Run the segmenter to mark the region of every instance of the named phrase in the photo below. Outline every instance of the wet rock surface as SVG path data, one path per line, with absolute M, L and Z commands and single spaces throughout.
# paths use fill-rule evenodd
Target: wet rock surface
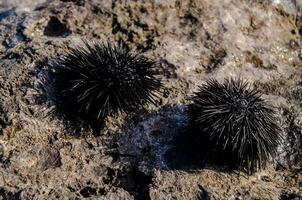
M 302 85 L 302 2 L 297 0 L 280 0 L 254 1 L 236 0 L 232 1 L 192 0 L 147 1 L 69 0 L 1 0 L 0 5 L 0 199 L 154 199 L 301 199 L 302 193 Z M 221 80 L 231 77 L 242 77 L 263 93 L 265 98 L 277 107 L 284 135 L 284 141 L 278 150 L 278 154 L 267 168 L 250 176 L 235 172 L 224 172 L 216 166 L 207 166 L 201 169 L 193 169 L 188 166 L 183 169 L 170 169 L 165 156 L 167 151 L 171 148 L 173 140 L 187 125 L 186 107 L 189 97 L 199 85 L 211 77 Z M 104 126 L 98 133 L 79 124 L 75 127 L 56 113 L 55 96 L 53 91 L 50 64 L 57 57 L 63 55 L 66 48 L 80 44 L 82 39 L 91 40 L 120 41 L 156 60 L 166 89 L 158 107 L 152 106 L 135 114 L 107 118 Z M 186 161 L 179 157 L 177 163 Z

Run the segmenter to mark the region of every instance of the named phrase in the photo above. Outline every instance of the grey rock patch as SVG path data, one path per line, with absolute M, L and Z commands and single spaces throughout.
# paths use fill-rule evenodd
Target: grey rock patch
M 39 167 L 38 168 L 43 171 L 47 170 L 47 169 L 59 167 L 62 165 L 61 160 L 60 152 L 56 149 L 51 147 L 45 146 L 47 147 L 43 147 L 39 150 L 38 155 L 39 159 L 38 164 Z

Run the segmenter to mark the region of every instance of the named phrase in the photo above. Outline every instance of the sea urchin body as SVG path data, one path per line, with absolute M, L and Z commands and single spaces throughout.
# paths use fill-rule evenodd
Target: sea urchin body
M 258 91 L 249 88 L 248 83 L 241 80 L 235 80 L 231 79 L 226 81 L 222 84 L 215 80 L 211 80 L 199 88 L 199 91 L 194 94 L 193 101 L 188 110 L 191 122 L 195 128 L 196 126 L 198 131 L 194 131 L 194 135 L 200 143 L 200 145 L 206 146 L 207 150 L 207 158 L 217 162 L 234 166 L 245 169 L 250 173 L 264 167 L 271 156 L 275 155 L 277 147 L 280 141 L 280 129 L 276 119 L 274 109 L 264 101 Z
M 142 55 L 134 53 L 122 45 L 112 45 L 108 43 L 89 43 L 85 42 L 85 46 L 72 49 L 55 64 L 55 88 L 60 97 L 61 106 L 70 114 L 89 117 L 89 119 L 98 120 L 103 119 L 105 116 L 115 114 L 119 111 L 133 111 L 142 107 L 147 102 L 155 104 L 156 98 L 160 94 L 159 90 L 163 84 L 156 77 L 157 73 L 154 67 L 154 62 L 149 60 Z

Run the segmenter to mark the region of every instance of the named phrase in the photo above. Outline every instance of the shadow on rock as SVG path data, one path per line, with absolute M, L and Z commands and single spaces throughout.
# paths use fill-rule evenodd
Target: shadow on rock
M 55 82 L 56 78 L 54 74 L 54 69 L 53 65 L 47 60 L 45 60 L 38 64 L 39 73 L 38 71 L 37 76 L 38 81 L 35 87 L 39 91 L 35 98 L 36 104 L 41 105 L 46 108 L 47 112 L 46 114 L 58 119 L 63 121 L 64 124 L 69 133 L 74 136 L 80 136 L 86 133 L 90 133 L 90 132 L 94 135 L 99 135 L 101 130 L 104 125 L 104 120 L 97 121 L 93 119 L 88 115 L 80 115 L 76 106 L 71 102 L 62 101 L 62 100 L 55 86 Z
M 214 145 L 205 138 L 204 134 L 200 134 L 196 128 L 192 126 L 187 126 L 172 143 L 171 148 L 167 151 L 165 155 L 165 159 L 170 170 L 178 170 L 191 171 L 203 169 L 210 169 L 223 172 L 230 172 L 236 169 L 235 162 L 233 158 L 222 151 L 219 153 L 212 154 Z
M 111 155 L 114 154 L 120 158 L 127 157 L 131 157 L 138 162 L 139 168 L 149 172 L 153 170 L 154 168 L 167 169 L 164 158 L 164 154 L 169 148 L 171 142 L 178 134 L 182 128 L 186 126 L 187 121 L 183 106 L 163 106 L 162 108 L 156 111 L 146 112 L 136 115 L 126 120 L 123 127 L 117 135 L 116 142 L 117 140 L 116 152 L 110 152 Z

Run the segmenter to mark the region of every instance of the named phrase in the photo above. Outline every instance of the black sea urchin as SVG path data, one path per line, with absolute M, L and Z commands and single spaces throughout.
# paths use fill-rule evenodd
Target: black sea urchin
M 85 42 L 84 46 L 72 49 L 55 64 L 55 87 L 60 97 L 60 104 L 65 113 L 79 116 L 83 116 L 88 119 L 97 121 L 102 119 L 108 115 L 113 115 L 120 111 L 134 111 L 140 108 L 147 102 L 157 104 L 155 99 L 160 94 L 159 90 L 163 84 L 155 77 L 157 73 L 155 69 L 155 63 L 141 55 L 131 51 L 122 44 L 112 45 L 108 43 L 89 43 Z
M 193 101 L 188 110 L 191 122 L 198 130 L 193 132 L 199 146 L 203 146 L 203 151 L 206 146 L 207 155 L 207 159 L 217 162 L 245 169 L 250 173 L 262 168 L 265 166 L 270 157 L 274 155 L 281 138 L 279 125 L 278 125 L 274 109 L 265 102 L 257 90 L 250 89 L 247 82 L 240 80 L 232 80 L 227 80 L 222 84 L 215 80 L 211 80 L 199 88 L 199 91 L 194 94 Z

